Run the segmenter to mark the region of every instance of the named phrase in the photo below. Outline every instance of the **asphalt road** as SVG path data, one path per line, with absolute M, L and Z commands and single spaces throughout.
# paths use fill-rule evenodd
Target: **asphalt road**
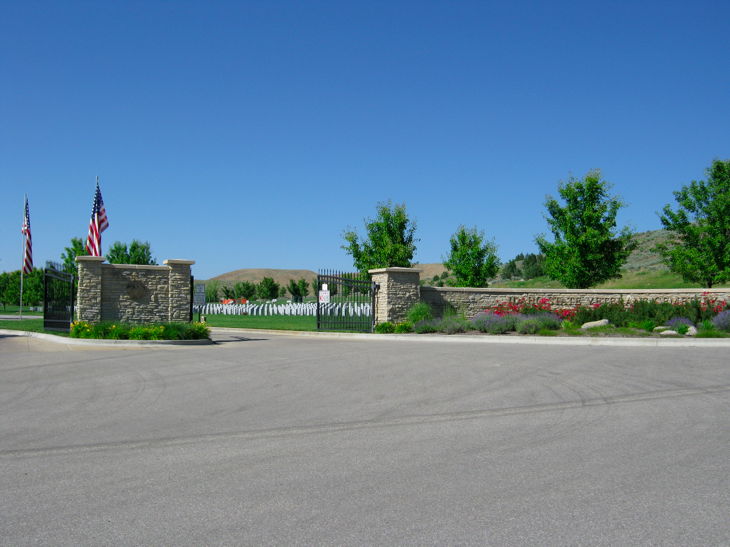
M 253 337 L 225 336 L 217 346 L 128 349 L 104 349 L 62 345 L 29 338 L 0 336 L 0 545 L 730 545 L 730 364 L 727 348 L 645 348 L 496 345 L 298 338 L 265 334 Z

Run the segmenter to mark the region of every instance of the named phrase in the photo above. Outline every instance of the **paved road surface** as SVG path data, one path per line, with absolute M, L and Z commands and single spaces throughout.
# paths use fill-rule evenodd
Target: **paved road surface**
M 730 370 L 727 349 L 581 347 L 421 343 L 300 338 L 268 335 L 226 336 L 214 347 L 107 349 L 60 345 L 35 339 L 0 336 L 0 544 L 5 545 L 455 545 L 730 545 Z

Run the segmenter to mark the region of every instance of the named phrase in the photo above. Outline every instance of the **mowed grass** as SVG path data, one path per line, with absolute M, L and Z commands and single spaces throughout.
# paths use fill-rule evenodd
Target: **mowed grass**
M 207 325 L 214 327 L 243 328 L 260 329 L 305 331 L 316 331 L 316 317 L 312 316 L 286 316 L 282 315 L 270 316 L 234 315 L 226 315 L 210 314 L 205 316 Z
M 0 320 L 0 329 L 10 330 L 14 330 L 45 333 L 63 336 L 68 336 L 68 332 L 66 331 L 45 330 L 43 326 L 43 321 L 42 317 L 37 319 L 11 320 Z

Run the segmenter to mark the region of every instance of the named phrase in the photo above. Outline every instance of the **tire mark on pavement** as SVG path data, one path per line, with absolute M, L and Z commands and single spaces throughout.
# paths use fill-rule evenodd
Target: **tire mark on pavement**
M 434 414 L 412 415 L 384 420 L 380 419 L 285 427 L 257 430 L 225 432 L 199 435 L 122 441 L 93 444 L 72 445 L 52 447 L 0 450 L 0 458 L 16 458 L 49 456 L 117 450 L 138 450 L 181 446 L 219 440 L 252 440 L 288 437 L 302 435 L 322 434 L 380 428 L 432 424 L 495 417 L 532 414 L 611 405 L 639 403 L 649 401 L 685 397 L 720 394 L 730 392 L 730 384 L 713 386 L 653 391 L 575 401 L 455 412 Z

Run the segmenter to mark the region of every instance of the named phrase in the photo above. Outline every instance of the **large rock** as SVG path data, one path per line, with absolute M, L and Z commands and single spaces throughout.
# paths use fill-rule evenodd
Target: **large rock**
M 677 336 L 679 333 L 677 331 L 669 329 L 670 330 L 666 330 L 659 332 L 660 336 Z
M 609 320 L 607 319 L 601 319 L 601 320 L 584 323 L 581 327 L 581 329 L 585 330 L 609 325 Z

